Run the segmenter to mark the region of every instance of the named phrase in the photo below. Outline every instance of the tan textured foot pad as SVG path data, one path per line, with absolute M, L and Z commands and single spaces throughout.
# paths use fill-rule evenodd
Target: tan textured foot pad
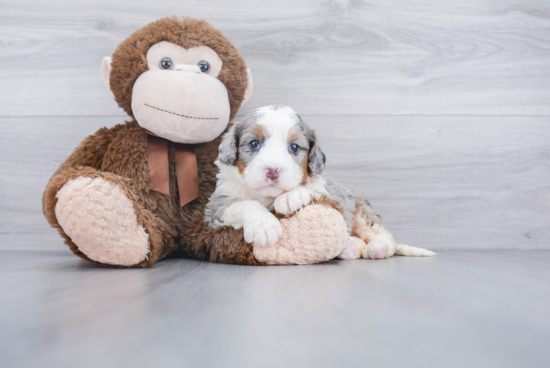
M 149 252 L 148 235 L 143 227 L 138 225 L 133 203 L 126 196 L 118 186 L 102 178 L 79 177 L 66 183 L 59 191 L 56 196 L 58 200 L 55 208 L 55 212 L 59 223 L 65 232 L 78 247 L 81 252 L 91 259 L 98 262 L 111 265 L 130 266 L 135 265 L 146 259 Z
M 269 264 L 310 264 L 323 262 L 333 259 L 341 254 L 346 245 L 349 238 L 349 233 L 343 217 L 337 210 L 326 206 L 313 204 L 305 207 L 292 217 L 281 220 L 283 234 L 274 246 L 253 246 L 254 257 L 259 261 Z

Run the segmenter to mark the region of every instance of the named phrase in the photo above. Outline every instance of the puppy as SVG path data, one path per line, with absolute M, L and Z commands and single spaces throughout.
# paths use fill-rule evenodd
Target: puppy
M 255 246 L 275 245 L 282 231 L 279 220 L 271 213 L 292 214 L 311 202 L 312 198 L 326 197 L 338 203 L 345 211 L 344 215 L 354 246 L 349 246 L 339 258 L 350 259 L 361 257 L 375 259 L 386 258 L 395 254 L 413 256 L 430 256 L 436 254 L 428 250 L 397 244 L 391 234 L 383 225 L 380 217 L 363 197 L 337 183 L 323 172 L 325 165 L 325 156 L 318 144 L 315 133 L 292 108 L 284 106 L 269 106 L 255 109 L 240 121 L 235 123 L 223 137 L 215 163 L 219 169 L 217 187 L 205 209 L 205 224 L 210 229 L 229 225 L 237 229 L 244 228 L 244 239 Z

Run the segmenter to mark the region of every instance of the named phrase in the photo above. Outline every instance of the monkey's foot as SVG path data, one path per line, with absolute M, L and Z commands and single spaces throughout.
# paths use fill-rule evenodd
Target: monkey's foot
M 313 204 L 305 207 L 290 217 L 281 219 L 282 234 L 276 244 L 259 247 L 254 245 L 253 250 L 256 260 L 270 264 L 310 264 L 328 261 L 340 255 L 348 242 L 349 234 L 345 221 L 341 213 L 329 206 L 321 204 Z
M 56 196 L 58 200 L 55 209 L 56 216 L 61 227 L 76 245 L 81 252 L 94 261 L 109 265 L 132 266 L 146 259 L 149 252 L 148 235 L 143 227 L 138 223 L 133 203 L 118 186 L 102 178 L 79 177 L 66 183 L 59 191 Z

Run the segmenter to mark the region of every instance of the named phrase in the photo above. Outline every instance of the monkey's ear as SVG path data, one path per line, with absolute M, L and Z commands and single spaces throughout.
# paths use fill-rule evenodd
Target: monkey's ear
M 102 63 L 102 71 L 103 81 L 109 92 L 114 99 L 114 95 L 110 87 L 110 82 L 111 62 L 112 61 L 111 57 L 104 57 Z
M 251 70 L 247 68 L 247 76 L 248 80 L 247 87 L 245 92 L 244 99 L 242 105 L 243 105 L 248 101 L 252 94 L 253 90 L 253 82 Z
M 237 158 L 237 151 L 238 141 L 236 133 L 235 123 L 227 132 L 223 137 L 221 143 L 219 147 L 219 151 L 218 160 L 228 165 L 233 165 Z

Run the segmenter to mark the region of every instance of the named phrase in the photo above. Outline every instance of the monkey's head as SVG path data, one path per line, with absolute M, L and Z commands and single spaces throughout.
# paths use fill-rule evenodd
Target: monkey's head
M 225 129 L 240 107 L 252 94 L 252 76 L 242 57 L 229 40 L 219 31 L 206 22 L 189 18 L 180 19 L 173 17 L 160 19 L 135 32 L 118 46 L 111 58 L 107 57 L 102 61 L 103 80 L 119 105 L 144 128 L 158 136 L 174 142 L 190 144 L 208 142 L 219 136 Z

